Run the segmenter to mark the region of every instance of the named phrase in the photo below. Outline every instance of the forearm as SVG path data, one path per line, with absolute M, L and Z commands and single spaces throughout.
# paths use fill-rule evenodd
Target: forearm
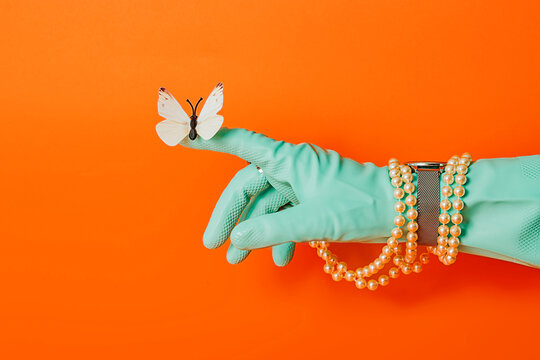
M 463 198 L 466 205 L 463 211 L 464 220 L 462 227 L 461 244 L 460 248 L 461 252 L 502 259 L 540 268 L 540 155 L 511 158 L 483 159 L 476 161 L 470 166 L 465 186 L 466 194 Z

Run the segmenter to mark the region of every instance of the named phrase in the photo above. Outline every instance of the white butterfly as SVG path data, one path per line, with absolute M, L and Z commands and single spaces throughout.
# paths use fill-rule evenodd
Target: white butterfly
M 218 83 L 209 96 L 200 112 L 199 116 L 196 115 L 197 106 L 203 98 L 201 97 L 194 108 L 189 99 L 185 100 L 190 104 L 192 111 L 192 115 L 188 116 L 177 101 L 168 90 L 163 87 L 159 89 L 158 106 L 158 114 L 166 119 L 156 125 L 156 131 L 163 142 L 170 146 L 176 146 L 188 133 L 191 140 L 195 140 L 198 135 L 207 140 L 213 137 L 220 128 L 223 122 L 223 116 L 217 114 L 221 109 L 223 105 L 223 83 Z

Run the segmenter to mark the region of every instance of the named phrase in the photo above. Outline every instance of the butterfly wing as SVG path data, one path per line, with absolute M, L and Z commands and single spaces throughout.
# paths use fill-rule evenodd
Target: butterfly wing
M 189 124 L 190 119 L 180 105 L 168 90 L 160 87 L 158 95 L 158 114 L 166 119 L 156 125 L 156 130 L 161 140 L 170 146 L 175 146 L 188 134 L 190 129 Z
M 224 118 L 220 115 L 215 115 L 200 121 L 198 121 L 196 128 L 197 134 L 201 136 L 204 140 L 208 140 L 214 136 L 221 127 L 223 123 Z
M 169 120 L 167 119 L 157 124 L 156 127 L 157 134 L 164 143 L 170 146 L 176 146 L 189 132 L 190 128 L 188 124 L 184 124 L 174 120 Z
M 218 83 L 209 96 L 206 101 L 198 117 L 201 122 L 208 118 L 215 116 L 221 109 L 223 105 L 223 83 Z
M 158 96 L 158 111 L 159 115 L 167 119 L 176 120 L 183 123 L 189 123 L 190 119 L 178 102 L 167 89 L 163 87 L 159 89 Z

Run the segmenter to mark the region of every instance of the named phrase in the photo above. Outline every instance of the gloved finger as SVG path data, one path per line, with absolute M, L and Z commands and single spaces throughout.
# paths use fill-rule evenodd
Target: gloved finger
M 251 163 L 255 164 L 264 170 L 279 161 L 286 156 L 287 150 L 291 149 L 295 145 L 282 141 L 277 141 L 261 134 L 241 128 L 227 129 L 229 128 L 221 128 L 211 139 L 207 140 L 198 137 L 194 140 L 191 140 L 187 137 L 182 140 L 180 144 L 187 147 L 228 153 L 239 157 Z
M 292 241 L 297 242 L 303 242 L 313 240 L 329 238 L 333 239 L 336 235 L 334 229 L 338 219 L 322 207 L 313 208 L 313 207 L 305 204 L 301 204 L 285 210 L 247 220 L 238 224 L 231 233 L 230 238 L 234 246 L 241 249 L 251 250 L 281 244 Z
M 272 252 L 273 260 L 276 265 L 281 267 L 286 265 L 290 263 L 294 255 L 295 247 L 295 242 L 287 242 L 287 243 L 276 245 L 272 247 Z M 292 203 L 287 203 L 280 208 L 283 210 L 292 207 Z
M 256 196 L 270 186 L 264 174 L 260 173 L 254 165 L 249 165 L 238 172 L 225 189 L 219 199 L 214 209 L 207 227 L 203 236 L 203 244 L 208 248 L 213 249 L 222 245 L 229 237 L 230 233 L 252 196 Z
M 290 263 L 294 255 L 295 247 L 296 244 L 293 242 L 289 242 L 277 245 L 272 247 L 272 255 L 275 265 L 281 267 L 285 266 Z
M 239 223 L 249 219 L 276 212 L 283 206 L 288 203 L 288 199 L 271 187 L 269 187 L 257 196 L 253 197 L 245 209 L 240 218 Z M 237 264 L 244 260 L 249 254 L 251 250 L 244 250 L 236 248 L 234 245 L 230 244 L 227 253 L 227 261 L 232 264 Z M 283 263 L 290 261 L 292 255 L 290 247 L 280 250 L 278 257 L 274 259 L 277 266 L 281 266 L 286 265 Z

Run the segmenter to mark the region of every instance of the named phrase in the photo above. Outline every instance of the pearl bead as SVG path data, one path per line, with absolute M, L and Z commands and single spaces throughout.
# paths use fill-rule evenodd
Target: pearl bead
M 399 163 L 398 159 L 394 158 L 390 158 L 392 159 L 389 159 L 389 164 L 395 163 L 399 164 Z
M 370 263 L 368 266 L 368 268 L 370 272 L 370 274 L 376 274 L 378 271 L 378 269 L 374 263 Z
M 382 254 L 389 256 L 391 256 L 393 253 L 392 247 L 391 249 L 387 244 L 386 246 L 384 246 L 382 250 Z
M 420 261 L 424 264 L 428 264 L 429 262 L 429 254 L 427 253 L 422 253 L 420 257 Z
M 412 220 L 410 221 L 409 221 L 407 225 L 407 229 L 411 232 L 416 232 L 418 229 L 418 223 L 416 221 Z
M 446 185 L 442 187 L 441 190 L 442 195 L 446 197 L 450 197 L 451 196 L 453 192 L 451 187 L 447 185 Z
M 394 224 L 399 227 L 404 225 L 405 223 L 405 218 L 401 215 L 397 215 L 394 219 Z
M 357 268 L 355 271 L 356 277 L 359 278 L 363 276 L 362 274 L 363 274 L 362 272 L 363 268 L 359 267 L 361 268 Z
M 467 158 L 462 158 L 459 160 L 459 164 L 460 164 L 464 165 L 469 166 L 471 161 Z
M 403 234 L 403 232 L 401 228 L 397 227 L 391 230 L 393 231 L 391 233 L 394 238 L 400 238 Z
M 323 256 L 326 252 L 326 250 L 322 248 L 318 248 L 317 251 L 318 256 L 322 258 Z
M 447 224 L 450 220 L 450 215 L 448 213 L 444 212 L 439 215 L 439 221 L 443 224 Z
M 368 289 L 373 291 L 377 289 L 378 287 L 378 283 L 377 281 L 372 279 L 371 281 L 370 279 L 367 285 L 367 287 Z
M 456 257 L 457 256 L 459 251 L 458 252 L 458 248 L 454 247 L 451 247 L 447 248 L 447 255 L 454 257 Z
M 399 169 L 399 163 L 393 162 L 395 163 L 390 163 L 388 167 L 390 169 L 388 170 L 397 169 L 395 168 Z
M 412 208 L 408 210 L 406 214 L 407 218 L 413 220 L 417 218 L 418 214 L 417 210 Z
M 345 279 L 346 281 L 351 282 L 355 280 L 355 274 L 352 270 L 348 270 L 345 274 Z
M 458 160 L 456 160 L 453 156 L 447 163 L 447 164 L 452 165 L 458 165 Z
M 468 171 L 468 166 L 462 164 L 457 166 L 456 170 L 458 174 L 466 174 Z
M 420 273 L 422 270 L 422 264 L 419 262 L 415 262 L 413 265 L 413 271 L 416 273 Z
M 405 251 L 406 254 L 412 255 L 416 255 L 417 251 L 418 250 L 414 249 L 406 248 Z
M 380 275 L 378 279 L 378 283 L 382 286 L 387 286 L 389 283 L 389 277 L 386 275 Z
M 468 158 L 472 160 L 472 157 L 470 153 L 466 152 L 465 151 L 462 155 L 462 157 Z
M 347 266 L 345 262 L 339 262 L 337 265 L 336 270 L 341 273 L 347 271 Z
M 319 246 L 322 248 L 327 248 L 329 246 L 329 242 L 324 240 L 322 240 L 318 242 Z
M 443 182 L 446 184 L 452 184 L 454 181 L 454 176 L 451 174 L 444 174 L 443 177 Z
M 333 270 L 333 266 L 329 264 L 324 264 L 323 269 L 324 272 L 328 274 L 330 274 Z
M 454 213 L 451 218 L 452 222 L 452 223 L 457 225 L 461 224 L 463 220 L 463 216 L 459 213 Z
M 415 191 L 415 187 L 413 183 L 406 183 L 404 186 L 404 188 L 405 192 L 410 194 L 414 192 Z
M 397 211 L 399 213 L 403 212 L 404 210 L 405 212 L 406 207 L 404 203 L 402 201 L 398 201 L 397 203 L 396 201 L 395 207 L 395 211 Z
M 461 234 L 461 230 L 459 226 L 457 225 L 453 225 L 450 229 L 450 234 L 455 237 L 459 236 Z
M 454 188 L 454 194 L 458 197 L 463 197 L 465 193 L 465 191 L 463 187 L 462 186 L 458 186 Z
M 396 248 L 399 244 L 399 240 L 398 242 L 397 238 L 392 237 L 387 240 L 387 245 L 391 248 Z
M 438 233 L 443 236 L 444 236 L 448 235 L 449 231 L 449 229 L 447 225 L 440 225 L 438 228 Z
M 443 210 L 449 210 L 451 207 L 451 202 L 447 199 L 443 199 L 440 203 L 440 208 Z
M 402 185 L 402 179 L 399 177 L 394 177 L 393 179 L 392 177 L 391 183 L 393 186 L 397 188 L 398 187 Z
M 389 269 L 389 276 L 392 278 L 398 278 L 400 273 L 399 274 L 399 269 L 395 267 L 393 267 Z
M 448 241 L 448 246 L 452 247 L 456 247 L 456 248 L 460 245 L 460 241 L 459 238 L 455 237 L 451 237 Z
M 408 195 L 405 200 L 405 203 L 411 207 L 415 205 L 417 201 L 416 197 L 413 195 Z
M 404 196 L 404 190 L 401 188 L 395 188 L 393 194 L 394 198 L 398 199 L 402 199 Z
M 389 262 L 390 262 L 391 258 L 390 256 L 383 254 L 382 253 L 379 257 L 380 260 L 385 264 Z
M 415 260 L 416 256 L 416 254 L 412 255 L 414 254 L 407 254 L 405 257 L 405 259 L 407 263 L 411 263 Z
M 442 255 L 446 253 L 446 246 L 440 245 L 439 244 L 436 248 L 437 254 Z
M 410 183 L 413 179 L 413 175 L 410 173 L 404 173 L 402 176 L 402 180 L 406 183 Z
M 463 201 L 460 199 L 456 199 L 452 204 L 453 208 L 458 211 L 461 211 L 463 209 L 464 205 Z
M 464 185 L 465 184 L 467 180 L 465 175 L 461 174 L 459 174 L 455 176 L 455 180 L 457 184 L 462 185 Z
M 445 258 L 445 259 L 449 266 L 450 265 L 454 263 L 455 263 L 456 259 L 457 258 L 447 255 Z
M 355 286 L 359 289 L 364 289 L 367 285 L 367 283 L 365 279 L 361 278 L 359 279 L 355 282 Z
M 410 173 L 411 173 L 411 168 L 407 165 L 402 165 L 401 164 L 400 169 L 403 174 Z
M 455 166 L 453 165 L 446 165 L 444 169 L 445 172 L 450 174 L 454 174 L 456 170 Z
M 415 232 L 410 232 L 410 230 L 407 234 L 407 241 L 412 242 L 413 242 L 417 241 L 418 237 L 418 234 Z
M 309 241 L 309 246 L 313 248 L 317 247 L 317 241 Z
M 393 259 L 393 261 L 394 265 L 399 266 L 403 263 L 403 256 L 399 255 L 396 255 Z
M 370 267 L 366 266 L 362 268 L 362 275 L 363 277 L 367 277 L 371 275 L 370 272 L 369 268 Z
M 333 272 L 331 276 L 334 281 L 340 281 L 343 277 L 342 273 L 338 271 L 334 271 L 336 272 Z
M 409 249 L 413 250 L 417 248 L 417 244 L 418 243 L 414 242 L 407 241 L 406 244 L 407 249 Z
M 397 168 L 390 170 L 389 173 L 390 178 L 394 178 L 400 175 L 400 170 Z
M 333 255 L 327 259 L 326 262 L 329 264 L 333 265 L 337 263 L 337 257 L 334 255 Z
M 327 260 L 332 256 L 332 254 L 329 250 L 325 250 L 322 255 L 321 258 L 326 261 Z
M 406 275 L 411 274 L 411 273 L 413 270 L 412 266 L 408 264 L 403 264 L 401 267 L 401 271 Z
M 438 244 L 441 245 L 446 246 L 448 242 L 448 238 L 445 236 L 438 236 L 437 241 Z
M 373 263 L 374 263 L 375 267 L 379 270 L 383 268 L 384 268 L 385 265 L 383 261 L 379 258 L 378 258 L 376 259 L 375 259 Z

